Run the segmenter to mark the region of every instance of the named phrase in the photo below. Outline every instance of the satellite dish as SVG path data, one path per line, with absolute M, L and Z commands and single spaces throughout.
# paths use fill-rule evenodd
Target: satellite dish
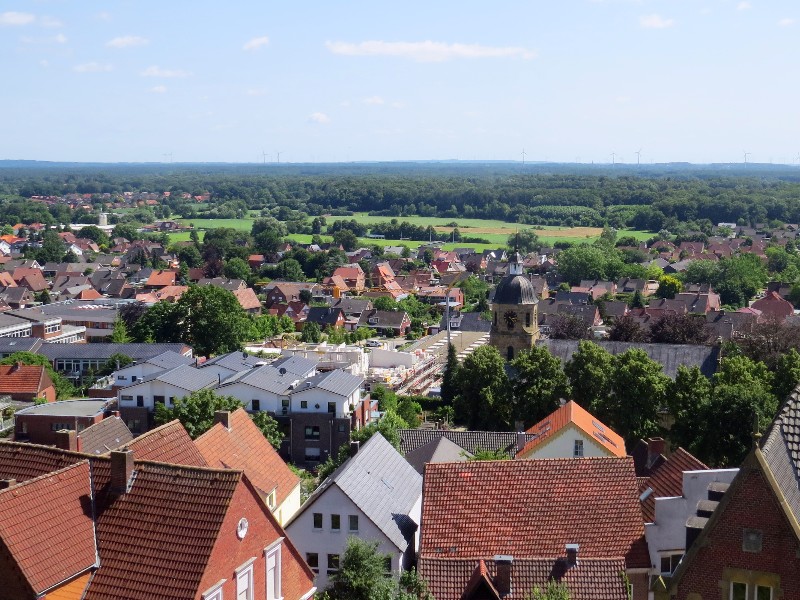
M 279 370 L 279 374 L 281 375 L 285 375 L 287 371 L 286 368 L 280 368 Z

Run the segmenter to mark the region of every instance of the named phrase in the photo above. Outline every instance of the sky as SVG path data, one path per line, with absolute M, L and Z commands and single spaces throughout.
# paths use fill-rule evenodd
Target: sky
M 131 0 L 117 2 L 86 0 L 0 0 L 0 159 L 94 162 L 334 162 L 420 160 L 523 160 L 569 162 L 745 162 L 800 164 L 800 1 L 786 0 L 410 0 L 399 2 L 332 0 L 279 1 Z

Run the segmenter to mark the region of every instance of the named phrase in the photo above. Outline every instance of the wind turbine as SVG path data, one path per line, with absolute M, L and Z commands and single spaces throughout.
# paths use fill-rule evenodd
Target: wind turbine
M 277 163 L 280 163 L 280 158 L 281 152 L 276 152 L 277 159 Z
M 615 165 L 615 159 L 616 155 L 613 151 L 611 154 L 612 160 L 612 166 Z
M 522 164 L 524 167 L 525 161 L 525 159 L 526 153 L 524 149 L 524 147 L 521 153 L 522 159 Z
M 637 158 L 637 167 L 640 166 L 640 161 L 641 147 L 638 151 L 634 152 L 636 154 Z
M 745 168 L 747 165 L 747 157 L 753 153 L 748 152 L 744 152 L 744 162 Z
M 267 158 L 267 154 L 262 148 L 262 154 L 263 162 L 266 166 Z
M 795 157 L 798 162 L 798 166 L 800 166 L 800 153 L 798 153 L 796 157 Z

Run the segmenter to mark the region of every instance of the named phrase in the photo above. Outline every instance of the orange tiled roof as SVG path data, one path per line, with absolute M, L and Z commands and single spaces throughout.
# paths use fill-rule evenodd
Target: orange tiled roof
M 261 303 L 257 296 L 252 288 L 247 287 L 238 289 L 233 292 L 242 308 L 245 310 L 257 309 L 261 308 Z
M 52 381 L 46 371 L 45 367 L 40 365 L 18 365 L 0 365 L 0 394 L 21 393 L 39 394 L 39 392 L 53 385 Z
M 146 282 L 146 286 L 175 286 L 177 274 L 175 271 L 167 270 L 159 270 L 157 271 L 153 271 Z
M 126 446 L 133 451 L 137 460 L 157 461 L 177 465 L 184 465 L 205 467 L 207 464 L 183 426 L 178 420 L 174 420 L 139 436 Z
M 6 287 L 17 287 L 17 284 L 10 273 L 6 271 L 0 271 L 0 285 Z
M 536 448 L 550 440 L 560 431 L 570 424 L 574 424 L 588 436 L 607 450 L 612 456 L 622 457 L 626 456 L 625 444 L 623 439 L 607 426 L 601 423 L 592 415 L 575 402 L 571 400 L 529 429 L 527 433 L 537 436 L 527 443 L 522 450 L 517 453 L 518 458 L 526 456 Z
M 242 470 L 261 493 L 262 497 L 267 497 L 274 489 L 276 492 L 276 506 L 282 504 L 295 487 L 299 484 L 300 480 L 289 468 L 255 424 L 244 409 L 240 408 L 230 414 L 230 430 L 219 423 L 197 438 L 194 442 L 209 467 Z
M 563 556 L 567 543 L 579 543 L 581 558 L 625 558 L 628 567 L 649 567 L 649 558 L 644 537 L 644 525 L 639 504 L 637 484 L 632 458 L 606 457 L 503 461 L 485 461 L 427 464 L 424 475 L 420 557 L 436 557 L 445 553 L 452 558 L 476 558 L 510 554 L 517 558 Z
M 78 463 L 17 485 L 0 492 L 0 537 L 21 573 L 20 589 L 24 589 L 24 579 L 38 594 L 93 567 L 96 562 L 96 549 L 92 513 L 84 505 L 84 500 L 92 495 L 89 473 L 89 461 L 82 461 Z M 4 589 L 3 595 L 15 596 L 14 590 Z

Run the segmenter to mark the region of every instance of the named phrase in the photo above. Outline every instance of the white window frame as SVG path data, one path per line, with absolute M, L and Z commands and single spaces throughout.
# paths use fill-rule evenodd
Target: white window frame
M 223 586 L 227 579 L 222 579 L 217 583 L 201 595 L 201 600 L 223 600 Z
M 266 596 L 267 600 L 283 600 L 282 587 L 282 543 L 285 538 L 281 537 L 272 544 L 264 549 L 265 561 L 265 576 Z M 271 557 L 275 557 L 275 579 L 277 583 L 277 594 L 272 594 L 269 585 L 269 562 Z
M 584 441 L 581 439 L 575 439 L 573 446 L 573 457 L 585 457 Z
M 662 575 L 672 575 L 677 568 L 677 564 L 675 569 L 671 572 L 666 572 L 661 569 L 661 565 L 660 563 L 661 559 L 669 558 L 672 563 L 672 557 L 679 556 L 679 562 L 686 552 L 680 551 L 676 551 L 674 552 L 665 552 L 659 555 L 659 570 Z
M 245 591 L 244 600 L 254 600 L 254 583 L 253 564 L 256 559 L 254 556 L 241 566 L 235 570 L 236 580 L 236 600 L 240 600 L 242 591 Z M 242 581 L 246 582 L 246 587 L 242 586 Z
M 732 600 L 734 598 L 733 593 L 733 586 L 737 584 L 744 585 L 745 587 L 745 599 L 749 598 L 750 586 L 748 583 L 740 581 L 730 581 L 729 586 L 729 594 L 728 598 Z

